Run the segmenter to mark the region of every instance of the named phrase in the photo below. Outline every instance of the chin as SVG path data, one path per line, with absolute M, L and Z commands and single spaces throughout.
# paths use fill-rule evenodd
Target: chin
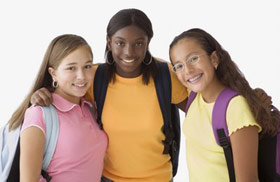
M 186 88 L 188 88 L 192 91 L 197 93 L 198 92 L 202 92 L 203 90 L 204 89 L 198 86 L 189 86 Z

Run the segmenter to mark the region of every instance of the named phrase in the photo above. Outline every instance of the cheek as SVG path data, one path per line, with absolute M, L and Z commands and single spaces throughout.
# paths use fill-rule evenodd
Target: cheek
M 211 66 L 210 65 L 207 69 L 207 74 L 209 78 L 209 79 L 213 79 L 214 76 L 215 78 L 215 71 L 213 67 Z
M 87 72 L 86 73 L 86 78 L 89 80 L 93 80 L 94 74 L 92 70 L 91 70 Z
M 184 76 L 181 72 L 181 74 L 177 74 L 177 76 L 180 82 L 184 85 L 185 85 L 185 81 Z
M 56 79 L 62 82 L 64 81 L 71 80 L 73 77 L 73 75 L 66 72 L 62 72 L 64 73 L 57 74 L 56 78 L 58 78 Z

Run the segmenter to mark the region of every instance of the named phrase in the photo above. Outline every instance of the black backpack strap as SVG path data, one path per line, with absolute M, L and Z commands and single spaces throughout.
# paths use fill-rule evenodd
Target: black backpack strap
M 7 182 L 19 182 L 20 171 L 19 169 L 20 153 L 20 140 L 18 140 L 18 142 L 14 158 L 10 171 L 9 175 L 7 179 Z
M 157 62 L 157 73 L 154 80 L 158 99 L 162 113 L 164 121 L 163 131 L 165 135 L 165 140 L 162 141 L 164 145 L 164 149 L 163 154 L 168 154 L 169 152 L 172 141 L 172 140 L 174 136 L 173 130 L 169 131 L 170 128 L 172 128 L 172 124 L 170 120 L 171 118 L 171 86 L 170 75 L 167 63 L 159 62 Z
M 235 182 L 235 175 L 233 159 L 232 149 L 228 139 L 225 133 L 224 129 L 218 129 L 217 132 L 220 144 L 223 149 L 227 165 L 230 181 L 231 182 Z
M 163 155 L 164 154 L 168 154 L 171 156 L 171 160 L 173 169 L 173 176 L 175 176 L 177 172 L 178 162 L 180 143 L 180 127 L 179 112 L 177 108 L 174 104 L 171 104 L 171 99 L 172 93 L 170 73 L 169 71 L 168 64 L 165 62 L 156 62 L 157 66 L 157 73 L 154 80 L 157 94 L 164 122 L 163 128 L 163 132 L 165 135 L 165 140 L 162 141 L 164 145 Z
M 49 172 L 44 171 L 46 170 L 41 170 L 41 174 L 46 181 L 46 182 L 50 182 L 52 178 L 48 173 Z
M 101 119 L 103 108 L 107 91 L 109 80 L 107 74 L 107 64 L 106 63 L 98 65 L 98 67 L 95 74 L 94 81 L 94 97 L 97 109 L 97 121 L 99 125 L 100 128 L 103 129 L 103 125 Z

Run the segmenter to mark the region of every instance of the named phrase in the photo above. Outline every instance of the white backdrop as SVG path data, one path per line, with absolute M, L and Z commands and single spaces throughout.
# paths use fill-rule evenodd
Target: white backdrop
M 18 1 L 12 0 L 8 1 L 2 0 L 0 4 L 0 63 L 1 67 L 0 76 L 1 87 L 0 92 L 0 126 L 4 124 L 24 98 L 32 85 L 48 45 L 53 38 L 58 35 L 68 33 L 78 34 L 84 37 L 92 47 L 94 55 L 94 62 L 103 62 L 103 57 L 105 46 L 106 27 L 109 20 L 118 10 L 125 8 L 137 8 L 143 10 L 153 22 L 154 36 L 150 44 L 150 50 L 154 56 L 169 60 L 168 51 L 169 45 L 173 38 L 184 30 L 196 27 L 203 28 L 215 37 L 230 54 L 250 83 L 252 87 L 260 87 L 273 97 L 274 104 L 280 108 L 280 73 L 279 69 L 280 55 L 280 7 L 276 1 L 255 1 L 251 0 L 243 1 L 233 1 L 229 2 L 217 0 L 205 1 L 198 0 L 170 1 L 158 1 L 144 0 L 92 1 L 51 0 L 45 1 L 32 0 Z M 182 146 L 179 169 L 175 182 L 187 181 L 188 175 L 185 160 L 185 154 L 184 137 L 182 136 Z M 182 121 L 185 114 L 181 113 Z

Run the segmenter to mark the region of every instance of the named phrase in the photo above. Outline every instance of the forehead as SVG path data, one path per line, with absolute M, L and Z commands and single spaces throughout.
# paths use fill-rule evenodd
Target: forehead
M 84 46 L 80 47 L 76 49 L 69 54 L 65 57 L 62 59 L 61 64 L 62 65 L 72 63 L 87 63 L 85 62 L 90 61 L 92 60 L 92 56 L 88 47 L 87 46 Z
M 131 26 L 127 26 L 119 30 L 114 34 L 113 34 L 112 38 L 121 38 L 126 40 L 133 39 L 147 39 L 148 37 L 146 33 L 141 29 L 138 27 L 134 25 L 129 25 Z
M 203 50 L 200 45 L 199 45 L 195 39 L 188 38 L 184 38 L 184 39 L 179 40 L 172 48 L 170 52 L 170 55 L 173 63 L 180 61 L 184 61 L 186 58 L 192 54 L 198 53 L 196 54 L 198 54 L 202 52 Z
M 185 38 L 183 39 L 182 39 L 176 43 L 172 49 L 174 48 L 174 50 L 179 49 L 184 49 L 186 53 L 187 52 L 201 51 L 202 49 L 198 42 L 194 39 L 190 38 Z

